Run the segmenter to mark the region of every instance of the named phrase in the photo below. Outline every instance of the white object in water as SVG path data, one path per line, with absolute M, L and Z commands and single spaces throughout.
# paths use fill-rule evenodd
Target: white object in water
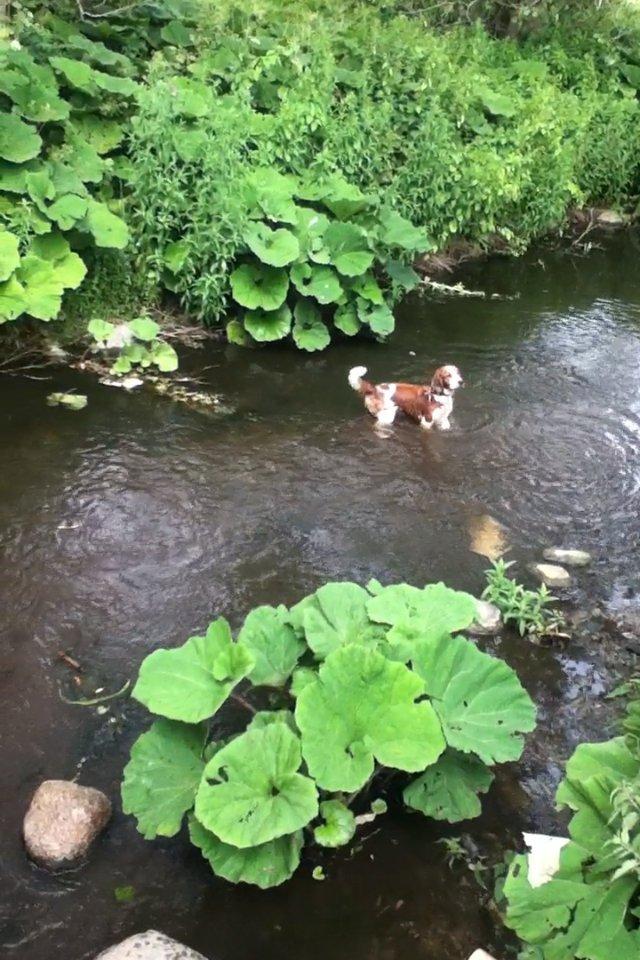
M 563 847 L 570 842 L 568 838 L 550 836 L 539 834 L 523 833 L 523 838 L 529 850 L 528 863 L 528 880 L 532 887 L 538 887 L 551 880 L 558 870 L 560 865 L 560 854 Z
M 484 950 L 478 947 L 472 954 L 469 958 L 469 960 L 495 960 L 495 958 Z

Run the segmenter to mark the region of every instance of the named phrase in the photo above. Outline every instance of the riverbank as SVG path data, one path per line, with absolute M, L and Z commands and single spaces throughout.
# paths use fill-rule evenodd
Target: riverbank
M 533 239 L 564 227 L 569 209 L 603 206 L 633 215 L 640 187 L 639 12 L 621 0 L 577 15 L 572 6 L 498 37 L 494 21 L 445 23 L 398 4 L 264 3 L 249 13 L 232 0 L 215 7 L 195 2 L 173 21 L 160 10 L 93 21 L 70 5 L 65 23 L 34 1 L 10 23 L 12 69 L 28 73 L 42 69 L 52 107 L 34 112 L 9 90 L 25 141 L 0 179 L 5 225 L 13 237 L 4 297 L 0 302 L 5 318 L 20 325 L 28 315 L 48 321 L 61 309 L 68 338 L 82 335 L 89 319 L 128 320 L 172 299 L 194 320 L 213 327 L 226 323 L 233 342 L 290 340 L 309 352 L 363 329 L 385 337 L 394 326 L 389 309 L 415 280 L 404 268 L 417 254 L 433 256 L 455 245 L 520 253 Z M 246 279 L 265 273 L 278 280 L 278 296 L 260 297 Z M 75 69 L 80 50 L 93 66 Z M 230 283 L 240 266 L 242 285 Z

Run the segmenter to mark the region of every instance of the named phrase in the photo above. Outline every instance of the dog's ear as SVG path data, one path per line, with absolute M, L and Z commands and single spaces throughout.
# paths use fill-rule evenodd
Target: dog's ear
M 431 381 L 431 388 L 434 393 L 441 393 L 448 388 L 448 377 L 446 369 L 440 366 L 435 372 Z

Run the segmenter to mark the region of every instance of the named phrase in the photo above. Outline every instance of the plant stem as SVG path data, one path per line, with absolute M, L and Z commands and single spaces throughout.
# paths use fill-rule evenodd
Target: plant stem
M 237 702 L 248 710 L 255 715 L 257 712 L 256 708 L 240 694 L 235 692 L 231 694 L 231 698 Z

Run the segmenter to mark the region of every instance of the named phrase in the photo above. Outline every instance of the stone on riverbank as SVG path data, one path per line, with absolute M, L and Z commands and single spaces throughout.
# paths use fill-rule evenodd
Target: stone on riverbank
M 145 932 L 134 935 L 100 953 L 94 960 L 208 960 L 202 954 L 155 930 L 151 929 Z
M 550 547 L 543 551 L 544 558 L 552 563 L 562 564 L 568 566 L 587 566 L 591 561 L 591 555 L 586 551 L 575 549 L 569 549 Z
M 569 585 L 571 581 L 571 577 L 567 570 L 561 566 L 545 563 L 537 563 L 532 566 L 533 571 L 548 587 L 564 587 Z
M 111 815 L 111 802 L 101 791 L 64 780 L 46 780 L 36 790 L 24 819 L 23 833 L 26 849 L 31 859 L 44 866 L 54 869 L 84 857 L 92 843 L 107 823 Z
M 476 600 L 477 608 L 477 616 L 473 623 L 466 629 L 470 635 L 477 636 L 496 635 L 502 627 L 502 616 L 500 611 L 497 606 L 482 600 Z
M 495 958 L 484 950 L 480 948 L 475 950 L 469 958 L 469 960 L 495 960 Z

